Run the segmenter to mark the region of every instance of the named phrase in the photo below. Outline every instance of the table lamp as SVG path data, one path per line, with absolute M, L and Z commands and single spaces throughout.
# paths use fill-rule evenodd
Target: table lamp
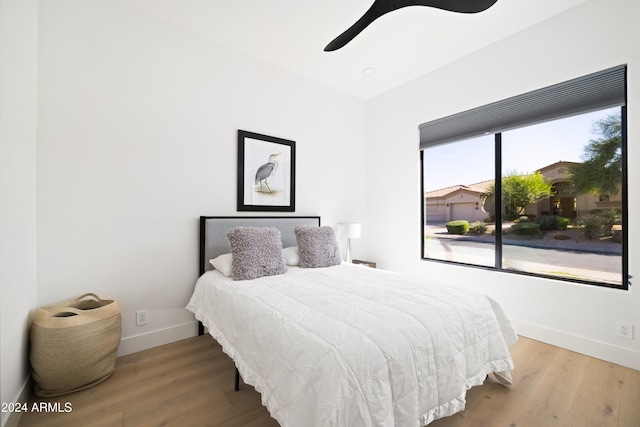
M 337 233 L 339 237 L 343 238 L 347 238 L 347 243 L 346 262 L 350 263 L 352 262 L 352 258 L 350 242 L 351 238 L 361 238 L 361 224 L 353 222 L 347 222 L 343 223 L 337 223 Z

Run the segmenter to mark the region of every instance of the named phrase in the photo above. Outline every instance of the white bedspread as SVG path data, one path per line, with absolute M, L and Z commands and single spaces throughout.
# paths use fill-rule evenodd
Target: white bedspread
M 316 269 L 290 268 L 287 274 L 246 281 L 234 281 L 215 271 L 206 272 L 198 281 L 187 309 L 193 312 L 234 361 L 245 382 L 254 386 L 271 415 L 283 426 L 299 427 L 314 426 L 420 426 L 464 409 L 466 390 L 482 383 L 490 372 L 503 372 L 509 380 L 513 365 L 508 348 L 518 339 L 499 305 L 487 296 L 424 280 L 350 264 L 333 267 Z

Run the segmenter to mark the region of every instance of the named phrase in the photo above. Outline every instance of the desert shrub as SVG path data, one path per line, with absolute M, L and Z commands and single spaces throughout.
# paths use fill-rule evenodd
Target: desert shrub
M 602 231 L 610 236 L 613 225 L 617 223 L 621 223 L 622 219 L 622 215 L 619 210 L 601 209 L 596 209 L 591 211 L 591 218 L 597 218 L 602 224 L 603 229 Z
M 566 230 L 571 219 L 562 217 L 555 215 L 542 215 L 537 218 L 537 222 L 540 226 L 540 230 Z
M 469 222 L 466 220 L 455 220 L 447 223 L 446 227 L 449 234 L 453 234 L 462 235 L 466 234 L 469 228 Z
M 620 209 L 614 209 L 613 212 L 613 214 L 615 218 L 615 224 L 619 224 L 618 225 L 622 224 L 623 214 L 622 210 Z
M 555 215 L 540 215 L 542 216 L 538 217 L 537 222 L 539 225 L 539 229 L 542 230 L 556 230 L 557 228 L 557 220 L 555 219 L 559 218 Z
M 477 221 L 469 225 L 469 233 L 479 235 L 485 234 L 487 230 L 487 225 L 483 222 Z
M 539 224 L 532 222 L 522 222 L 511 225 L 511 232 L 520 235 L 534 235 L 539 233 L 540 229 Z
M 622 230 L 613 230 L 613 232 L 612 241 L 616 243 L 622 243 L 623 239 L 623 235 Z
M 592 240 L 597 238 L 603 234 L 605 230 L 606 224 L 607 222 L 596 216 L 591 216 L 580 221 L 580 225 L 583 230 L 583 234 L 586 239 Z
M 557 216 L 556 219 L 556 229 L 559 230 L 565 230 L 567 229 L 571 219 L 563 217 Z

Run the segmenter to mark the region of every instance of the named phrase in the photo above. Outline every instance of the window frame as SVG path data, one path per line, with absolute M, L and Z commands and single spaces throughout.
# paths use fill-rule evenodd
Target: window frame
M 421 260 L 425 261 L 457 265 L 524 276 L 543 278 L 564 282 L 569 282 L 629 291 L 628 250 L 628 218 L 627 127 L 626 86 L 626 66 L 621 66 L 588 76 L 581 79 L 611 71 L 622 71 L 624 79 L 623 84 L 623 102 L 608 107 L 619 107 L 620 111 L 622 132 L 621 131 L 622 185 L 621 193 L 622 201 L 622 253 L 621 257 L 622 271 L 620 284 L 585 280 L 569 277 L 559 276 L 516 270 L 505 269 L 502 264 L 503 247 L 502 230 L 502 198 L 496 197 L 495 216 L 496 227 L 494 248 L 495 258 L 494 266 L 480 265 L 425 257 L 425 236 L 426 216 L 424 176 L 424 151 L 430 147 L 466 139 L 470 137 L 468 132 L 458 138 L 453 138 L 449 135 L 439 143 L 432 141 L 424 143 L 423 129 L 433 123 L 439 125 L 450 118 L 465 115 L 469 111 L 420 125 L 421 137 L 420 150 L 421 228 L 421 237 L 420 254 Z M 607 109 L 607 105 L 602 107 L 580 112 L 573 111 L 561 112 L 553 117 L 548 117 L 544 120 L 533 119 L 529 122 L 521 119 L 520 123 L 516 126 L 507 126 L 494 132 L 494 171 L 495 193 L 502 194 L 502 132 L 509 130 L 534 125 L 545 121 L 549 121 L 577 115 L 586 112 Z M 540 90 L 552 89 L 561 84 Z M 473 125 L 478 129 L 482 128 L 477 123 Z M 515 98 L 527 97 L 528 93 Z

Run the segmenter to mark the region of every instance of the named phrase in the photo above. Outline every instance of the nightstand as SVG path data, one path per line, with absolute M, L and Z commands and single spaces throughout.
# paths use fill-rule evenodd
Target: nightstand
M 372 268 L 376 268 L 376 264 L 377 263 L 368 261 L 360 260 L 355 260 L 355 259 L 351 261 L 353 262 L 351 263 L 356 264 L 367 266 Z

